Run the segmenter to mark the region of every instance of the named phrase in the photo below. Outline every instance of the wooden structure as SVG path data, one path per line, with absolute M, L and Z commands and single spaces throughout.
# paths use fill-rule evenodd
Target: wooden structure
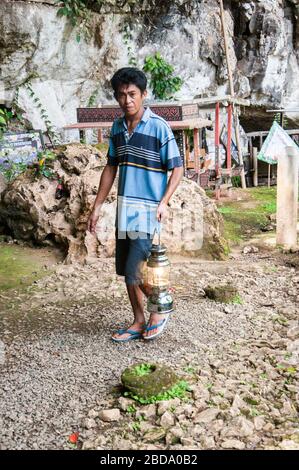
M 146 103 L 152 111 L 166 120 L 174 132 L 184 161 L 185 177 L 190 169 L 198 183 L 204 187 L 208 187 L 208 177 L 210 173 L 205 164 L 206 160 L 206 154 L 203 142 L 203 133 L 205 128 L 214 125 L 215 135 L 215 188 L 220 191 L 222 179 L 230 179 L 232 175 L 239 174 L 243 167 L 232 168 L 231 148 L 233 124 L 233 106 L 236 110 L 241 106 L 249 106 L 250 101 L 228 95 L 221 97 L 200 98 L 190 101 L 151 103 Z M 77 108 L 77 123 L 64 126 L 65 130 L 78 129 L 81 139 L 85 139 L 85 130 L 95 128 L 98 132 L 98 141 L 102 143 L 103 135 L 103 130 L 111 128 L 114 119 L 123 115 L 118 105 L 107 105 L 96 108 Z M 219 155 L 220 147 L 221 119 L 221 108 L 225 108 L 227 113 L 227 163 L 226 168 L 221 168 Z M 205 117 L 215 111 L 215 121 Z M 193 159 L 191 155 L 191 139 L 193 144 Z
M 251 101 L 229 95 L 225 95 L 222 97 L 213 97 L 194 100 L 197 104 L 202 112 L 213 111 L 215 114 L 214 125 L 215 135 L 214 133 L 215 143 L 215 186 L 216 198 L 220 199 L 220 192 L 221 188 L 231 188 L 231 176 L 240 175 L 244 170 L 243 163 L 242 163 L 236 168 L 232 168 L 232 160 L 231 149 L 232 141 L 234 109 L 238 113 L 240 106 L 249 106 Z M 227 132 L 226 155 L 226 168 L 221 168 L 220 157 L 220 148 L 221 120 L 221 108 L 226 109 L 227 119 Z M 241 147 L 239 142 L 238 148 L 239 160 L 243 162 L 241 156 Z
M 267 184 L 269 188 L 272 185 L 277 183 L 277 170 L 276 165 L 271 165 L 257 159 L 257 154 L 261 149 L 265 140 L 270 132 L 268 131 L 258 131 L 252 132 L 246 134 L 248 139 L 249 145 L 249 157 L 248 180 L 249 185 L 258 186 L 260 182 L 262 184 Z M 292 137 L 292 138 L 299 146 L 299 129 L 286 130 L 285 128 L 285 132 Z
M 156 103 L 148 104 L 152 111 L 166 120 L 175 134 L 183 160 L 185 171 L 185 175 L 188 168 L 193 167 L 198 174 L 200 171 L 200 166 L 199 161 L 203 154 L 201 148 L 201 130 L 206 127 L 212 125 L 212 121 L 208 119 L 199 116 L 198 103 L 195 101 L 190 102 L 184 101 L 183 102 L 163 103 Z M 80 134 L 80 139 L 85 138 L 85 131 L 88 129 L 96 129 L 98 132 L 98 142 L 102 142 L 103 138 L 102 130 L 111 128 L 114 119 L 123 115 L 122 111 L 118 105 L 107 105 L 96 108 L 77 108 L 77 123 L 65 126 L 64 129 L 78 129 Z M 191 130 L 194 142 L 194 163 L 190 159 L 190 149 L 189 136 Z

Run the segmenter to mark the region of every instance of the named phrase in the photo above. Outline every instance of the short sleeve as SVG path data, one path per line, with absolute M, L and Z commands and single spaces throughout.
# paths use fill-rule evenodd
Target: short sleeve
M 113 124 L 110 135 L 109 140 L 109 146 L 107 156 L 107 161 L 108 165 L 113 166 L 118 166 L 118 159 L 116 153 L 114 141 L 114 133 L 115 125 Z
M 160 155 L 163 166 L 168 170 L 171 170 L 176 167 L 180 167 L 183 165 L 181 156 L 173 133 L 169 126 L 165 123 L 162 130 L 161 135 L 161 140 Z

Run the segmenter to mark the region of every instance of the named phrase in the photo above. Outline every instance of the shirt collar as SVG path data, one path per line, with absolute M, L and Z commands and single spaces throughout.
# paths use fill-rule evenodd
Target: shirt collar
M 140 122 L 142 122 L 146 123 L 149 119 L 150 118 L 152 113 L 149 107 L 146 107 L 144 112 L 141 118 Z M 123 126 L 127 129 L 127 126 L 124 114 L 121 119 L 122 119 Z
M 141 120 L 141 121 L 146 122 L 148 121 L 151 116 L 151 111 L 149 107 L 146 107 L 142 117 Z

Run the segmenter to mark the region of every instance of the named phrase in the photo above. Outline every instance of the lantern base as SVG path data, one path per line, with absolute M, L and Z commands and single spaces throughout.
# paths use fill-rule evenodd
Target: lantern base
M 173 299 L 171 295 L 167 290 L 164 291 L 160 291 L 156 292 L 154 291 L 149 297 L 147 301 L 147 311 L 150 313 L 158 313 L 162 314 L 167 313 L 171 313 L 173 310 Z

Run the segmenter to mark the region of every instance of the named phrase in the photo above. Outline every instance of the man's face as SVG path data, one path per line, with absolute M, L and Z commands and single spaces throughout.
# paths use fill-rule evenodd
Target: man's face
M 124 112 L 126 116 L 133 116 L 138 113 L 140 109 L 143 105 L 143 102 L 147 94 L 146 90 L 142 93 L 140 89 L 136 85 L 132 84 L 127 85 L 125 84 L 120 86 L 117 93 L 116 98 L 121 108 Z

